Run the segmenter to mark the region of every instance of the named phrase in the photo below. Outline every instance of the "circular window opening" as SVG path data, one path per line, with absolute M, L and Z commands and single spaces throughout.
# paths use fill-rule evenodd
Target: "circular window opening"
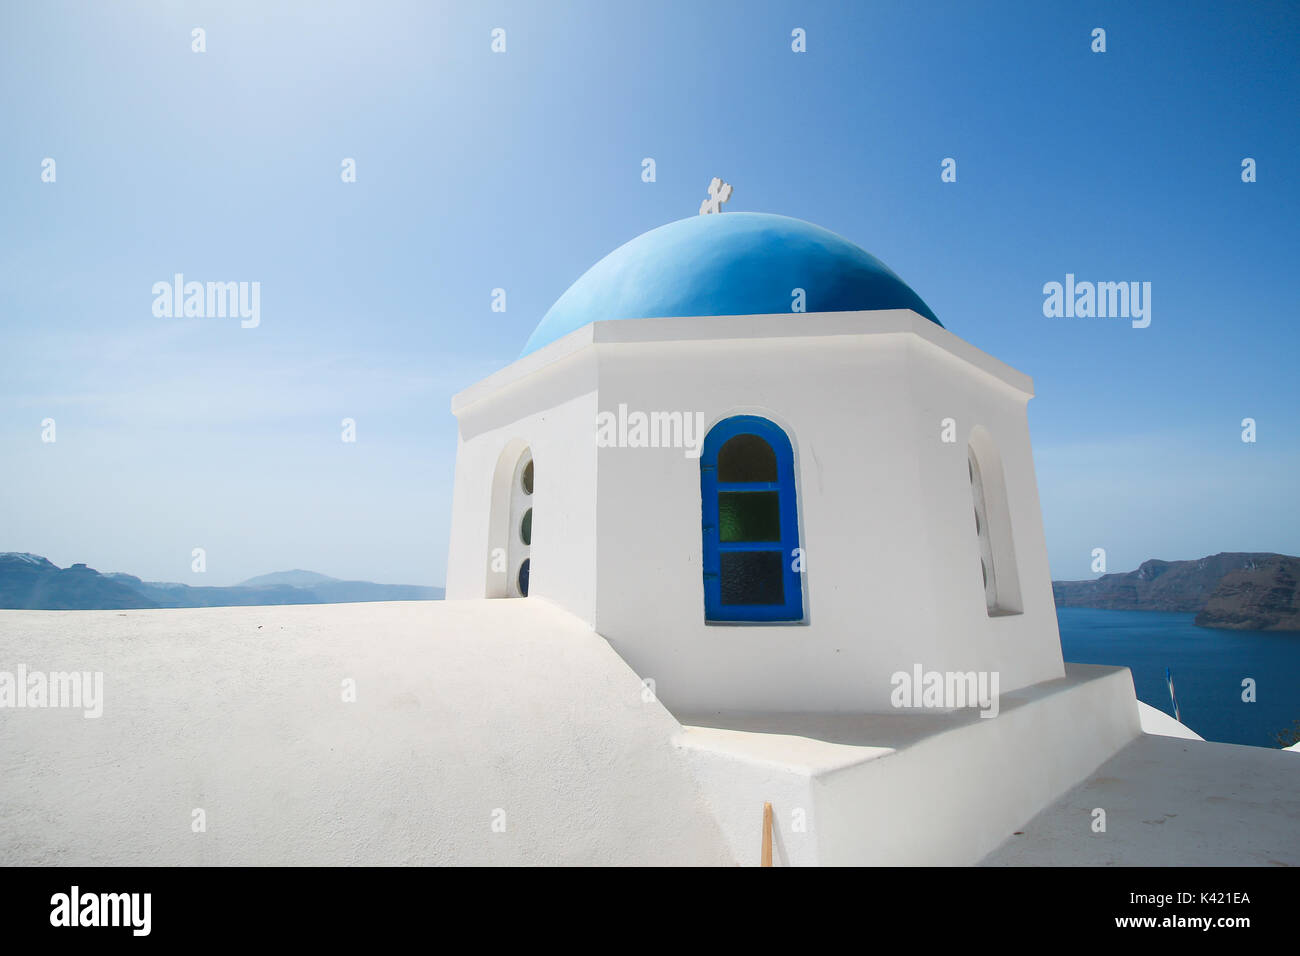
M 528 597 L 530 560 L 526 558 L 520 567 L 517 578 L 518 588 L 521 596 Z
M 528 495 L 533 494 L 534 468 L 531 459 L 526 465 L 521 476 L 521 484 L 523 492 Z
M 980 523 L 979 515 L 978 511 L 975 511 L 975 526 L 977 535 L 981 533 L 982 529 Z
M 522 517 L 520 531 L 520 537 L 524 545 L 531 546 L 531 530 L 533 509 L 529 508 Z
M 983 580 L 983 585 L 986 589 L 988 586 L 988 577 L 987 568 L 983 559 L 980 561 Z M 525 569 L 520 573 L 526 575 L 526 568 L 527 562 L 525 562 Z M 526 576 L 525 578 L 525 585 L 526 583 Z

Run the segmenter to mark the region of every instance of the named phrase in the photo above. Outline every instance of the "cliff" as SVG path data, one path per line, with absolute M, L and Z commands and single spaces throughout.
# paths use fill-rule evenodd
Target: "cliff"
M 1285 557 L 1274 553 L 1221 553 L 1196 560 L 1178 561 L 1147 560 L 1135 571 L 1106 574 L 1094 580 L 1053 582 L 1053 593 L 1057 607 L 1083 607 L 1120 610 L 1153 610 L 1193 613 L 1203 610 L 1225 576 L 1233 572 L 1257 570 L 1273 560 Z
M 1195 620 L 1196 625 L 1237 630 L 1300 631 L 1300 597 L 1297 593 L 1297 577 L 1300 573 L 1300 559 L 1277 555 L 1254 567 L 1230 572 L 1224 576 Z

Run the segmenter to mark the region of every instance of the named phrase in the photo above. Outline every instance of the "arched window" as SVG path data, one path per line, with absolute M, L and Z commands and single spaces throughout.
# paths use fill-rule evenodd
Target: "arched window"
M 508 442 L 499 454 L 493 475 L 488 520 L 485 596 L 491 598 L 527 597 L 529 591 L 533 526 L 533 496 L 534 474 L 533 454 L 527 440 L 515 438 Z
M 991 616 L 1017 614 L 1023 611 L 1005 481 L 1000 457 L 990 434 L 981 426 L 973 431 L 968 448 L 968 472 L 973 503 L 975 532 L 978 543 L 980 568 L 987 612 Z
M 533 509 L 534 464 L 531 449 L 527 449 L 520 457 L 516 465 L 511 491 L 509 538 L 507 553 L 508 593 L 514 597 L 527 597 L 529 590 L 529 579 L 531 567 L 531 549 Z
M 703 571 L 706 622 L 758 622 L 803 621 L 801 573 L 795 552 L 799 545 L 793 451 L 788 437 L 778 426 L 761 417 L 744 415 L 728 418 L 716 424 L 705 438 L 700 458 L 702 505 Z
M 987 508 L 982 477 L 973 448 L 968 450 L 968 473 L 971 482 L 976 533 L 979 545 L 980 563 L 987 610 L 993 612 L 998 608 L 996 573 L 989 528 Z

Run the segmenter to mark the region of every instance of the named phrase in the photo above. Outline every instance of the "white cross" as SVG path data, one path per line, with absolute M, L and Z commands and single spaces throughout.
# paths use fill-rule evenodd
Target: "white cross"
M 719 177 L 714 177 L 711 181 L 708 188 L 710 198 L 702 201 L 699 212 L 700 215 L 721 213 L 721 204 L 729 200 L 734 189 L 730 184 L 724 183 Z

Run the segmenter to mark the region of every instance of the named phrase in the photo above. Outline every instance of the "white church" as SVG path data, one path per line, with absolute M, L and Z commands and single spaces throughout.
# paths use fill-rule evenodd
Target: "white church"
M 715 179 L 700 214 L 653 229 L 608 254 L 571 285 L 541 320 L 516 361 L 452 398 L 459 427 L 446 602 L 111 611 L 0 611 L 0 660 L 75 663 L 105 675 L 102 720 L 61 712 L 10 714 L 0 735 L 0 865 L 664 864 L 669 865 L 1300 865 L 1300 758 L 1294 753 L 1212 743 L 1136 698 L 1129 669 L 1064 663 L 1056 621 L 1026 411 L 1032 380 L 948 331 L 922 298 L 881 262 L 848 240 L 797 218 L 720 210 L 731 188 Z M 50 753 L 59 756 L 58 786 L 48 772 Z
M 459 432 L 447 594 L 449 599 L 536 597 L 564 608 L 599 632 L 675 713 L 766 711 L 890 712 L 890 674 L 914 670 L 998 672 L 1004 693 L 1064 677 L 1026 418 L 1031 379 L 947 332 L 923 300 L 881 262 L 840 236 L 801 220 L 750 211 L 686 218 L 643 234 L 602 259 L 564 293 L 539 324 L 517 361 L 460 394 L 453 401 Z M 634 421 L 649 421 L 647 440 L 599 440 L 598 421 Z
M 597 261 L 546 313 L 517 360 L 452 399 L 459 427 L 447 599 L 528 599 L 561 608 L 602 637 L 682 727 L 673 744 L 685 756 L 737 859 L 756 861 L 758 806 L 773 802 L 778 861 L 789 863 L 975 863 L 1148 729 L 1182 740 L 1200 739 L 1173 719 L 1136 701 L 1128 670 L 1063 663 L 1026 414 L 1032 379 L 949 332 L 919 295 L 877 258 L 825 228 L 777 214 L 720 211 L 732 188 L 715 178 L 700 214 L 650 230 Z

